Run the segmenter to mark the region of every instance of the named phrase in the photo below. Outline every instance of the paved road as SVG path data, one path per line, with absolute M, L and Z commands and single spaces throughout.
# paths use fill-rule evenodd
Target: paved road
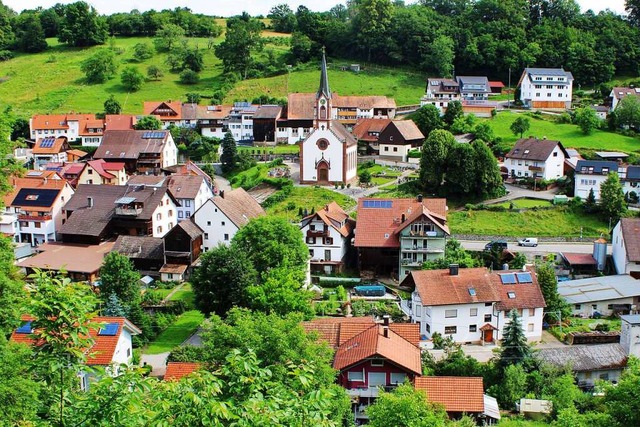
M 514 251 L 527 253 L 532 255 L 563 252 L 580 253 L 593 253 L 593 244 L 588 242 L 587 243 L 579 242 L 540 242 L 537 247 L 523 247 L 519 246 L 514 242 L 508 242 L 508 249 Z M 460 242 L 465 249 L 476 251 L 482 251 L 489 240 L 480 241 L 460 240 Z M 612 254 L 611 246 L 608 244 L 608 254 Z

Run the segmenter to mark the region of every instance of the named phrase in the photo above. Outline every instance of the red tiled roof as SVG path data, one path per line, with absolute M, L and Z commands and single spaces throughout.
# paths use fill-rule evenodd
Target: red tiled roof
M 124 168 L 125 164 L 122 162 L 107 162 L 102 159 L 98 159 L 87 162 L 87 166 L 89 166 L 95 170 L 100 176 L 109 179 L 116 177 L 111 173 L 107 171 L 118 171 Z
M 500 301 L 496 305 L 496 309 L 502 311 L 508 311 L 512 309 L 533 308 L 545 308 L 546 304 L 538 283 L 536 274 L 531 270 L 527 270 L 531 275 L 532 283 L 504 284 L 503 285 L 499 274 L 523 272 L 518 270 L 512 270 L 508 271 L 500 271 L 492 275 L 492 279 L 500 295 Z M 514 298 L 509 297 L 510 292 Z
M 334 92 L 331 101 L 332 108 L 350 108 L 371 109 L 375 108 L 392 109 L 396 109 L 396 104 L 394 99 L 383 96 L 341 96 Z M 290 120 L 313 120 L 314 114 L 316 95 L 315 93 L 290 93 L 288 96 L 288 107 L 287 118 Z
M 69 129 L 68 121 L 80 121 L 78 122 L 96 120 L 95 115 L 91 114 L 59 114 L 57 115 L 34 115 L 31 120 L 31 128 L 35 130 L 42 129 L 42 130 L 49 129 Z M 81 124 L 80 128 L 82 128 Z
M 200 369 L 201 365 L 200 363 L 180 362 L 169 362 L 166 368 L 166 372 L 164 376 L 164 380 L 170 380 L 177 381 L 186 376 Z
M 312 214 L 302 219 L 301 224 L 301 228 L 305 227 L 309 222 L 315 218 L 317 218 L 329 226 L 337 230 L 342 236 L 347 237 L 350 235 L 354 227 L 355 222 L 349 216 L 334 200 L 323 208 Z M 345 223 L 341 226 L 340 226 L 343 222 Z
M 483 381 L 482 377 L 419 377 L 415 379 L 415 388 L 426 392 L 428 401 L 434 403 L 442 404 L 447 412 L 455 412 L 480 413 L 484 412 L 484 400 Z
M 364 118 L 360 118 L 356 123 L 352 131 L 352 133 L 358 140 L 370 142 L 376 142 L 380 133 L 382 132 L 391 121 L 391 119 L 384 119 Z M 378 136 L 373 136 L 368 133 L 378 133 Z
M 459 269 L 458 275 L 451 275 L 448 269 L 436 270 L 422 270 L 412 271 L 403 283 L 413 284 L 421 299 L 423 305 L 447 305 L 492 302 L 500 301 L 500 295 L 493 282 L 489 270 L 483 267 L 481 268 L 463 268 Z M 471 295 L 470 288 L 475 289 L 475 295 Z
M 153 102 L 144 102 L 144 115 L 156 115 L 161 120 L 182 120 L 182 104 L 180 101 L 158 102 L 151 101 Z M 167 109 L 171 110 L 175 114 L 169 115 L 163 115 L 157 111 L 159 109 Z
M 503 88 L 506 86 L 500 81 L 489 81 L 489 86 L 493 88 L 493 87 L 498 88 Z
M 416 198 L 392 199 L 380 199 L 362 198 L 358 200 L 356 233 L 354 246 L 359 247 L 382 247 L 399 248 L 398 232 L 408 225 L 409 221 L 401 222 L 402 215 L 408 218 L 416 215 L 416 211 L 420 209 L 421 215 L 425 208 L 430 212 L 432 218 L 437 217 L 443 219 L 435 223 L 447 233 L 449 233 L 446 223 L 446 199 L 440 198 L 424 198 L 422 202 L 418 202 Z M 365 200 L 382 200 L 391 202 L 391 208 L 363 208 Z
M 33 148 L 33 154 L 56 154 L 65 151 L 64 148 L 68 148 L 67 142 L 67 138 L 63 136 L 61 137 L 56 137 L 54 143 L 50 146 L 42 147 L 42 142 L 46 139 L 53 138 L 52 136 L 44 138 L 39 138 Z
M 84 136 L 99 136 L 103 133 L 105 126 L 105 120 L 101 119 L 95 119 L 85 120 L 80 123 L 79 131 L 79 135 Z M 97 129 L 97 132 L 90 132 L 89 129 Z
M 118 115 L 106 115 L 105 120 L 105 129 L 112 130 L 132 130 L 137 122 L 137 117 L 134 115 L 129 115 L 122 114 Z

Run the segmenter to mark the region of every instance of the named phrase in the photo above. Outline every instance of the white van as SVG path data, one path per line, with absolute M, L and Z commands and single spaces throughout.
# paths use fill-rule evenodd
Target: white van
M 538 239 L 536 238 L 526 238 L 519 241 L 518 240 L 518 244 L 519 246 L 536 247 L 538 246 Z

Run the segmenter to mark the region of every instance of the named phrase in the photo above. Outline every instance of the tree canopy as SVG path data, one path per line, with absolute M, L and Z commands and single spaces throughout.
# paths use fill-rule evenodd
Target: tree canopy
M 610 172 L 607 178 L 600 186 L 600 197 L 599 210 L 605 218 L 610 218 L 613 223 L 617 222 L 618 219 L 626 213 L 627 209 L 622 186 L 619 176 L 616 172 Z
M 65 6 L 64 9 L 64 16 L 60 24 L 60 28 L 58 38 L 60 42 L 79 47 L 104 44 L 108 35 L 108 27 L 105 19 L 97 13 L 96 9 L 83 1 L 79 1 Z
M 237 73 L 246 78 L 254 60 L 251 54 L 261 51 L 263 47 L 263 41 L 261 35 L 262 27 L 262 23 L 256 19 L 246 16 L 241 16 L 228 19 L 224 41 L 215 47 L 215 55 L 222 60 L 224 72 Z

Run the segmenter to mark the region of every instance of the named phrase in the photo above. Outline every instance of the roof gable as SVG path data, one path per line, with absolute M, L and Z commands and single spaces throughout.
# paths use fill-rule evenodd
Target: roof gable
M 247 224 L 253 218 L 266 214 L 263 208 L 259 205 L 257 201 L 242 188 L 238 188 L 231 191 L 223 193 L 223 195 L 211 198 L 207 202 L 212 202 L 228 218 L 239 228 Z
M 628 261 L 633 262 L 640 262 L 640 219 L 636 218 L 622 218 L 620 221 L 623 240 L 625 247 Z
M 549 140 L 544 139 L 540 140 L 536 138 L 527 138 L 518 140 L 514 146 L 505 157 L 506 158 L 520 159 L 527 160 L 546 161 L 558 146 L 564 155 L 565 159 L 570 157 L 567 152 L 559 141 Z

